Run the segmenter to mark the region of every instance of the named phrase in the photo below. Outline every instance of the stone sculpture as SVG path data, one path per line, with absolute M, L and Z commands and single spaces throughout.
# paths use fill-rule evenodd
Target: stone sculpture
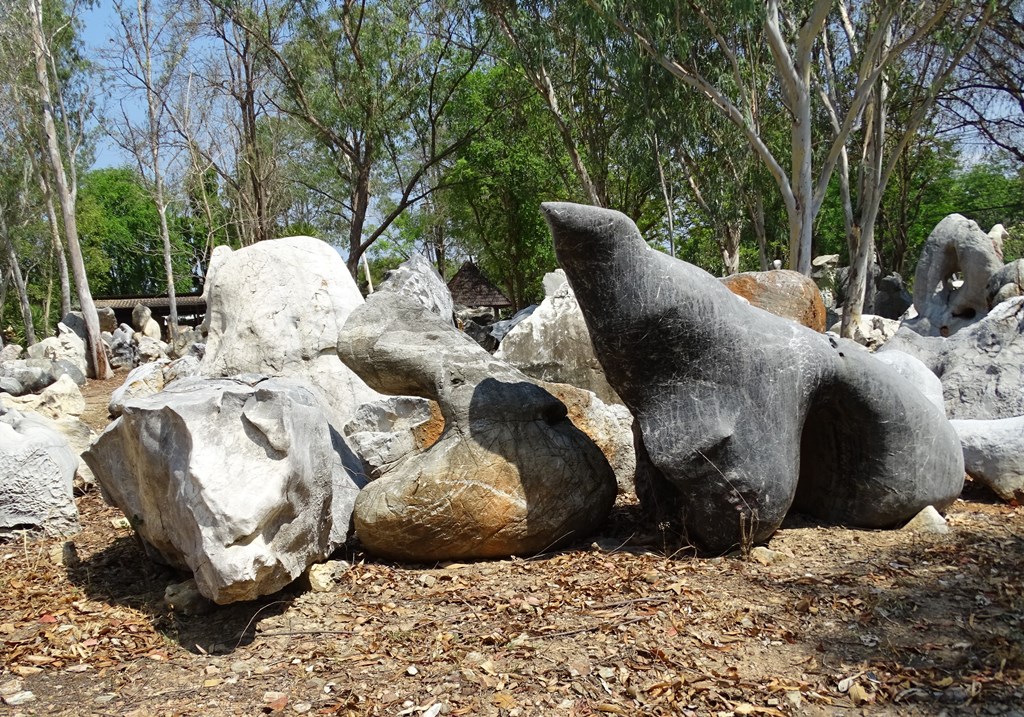
M 1003 261 L 990 236 L 984 233 L 976 223 L 958 214 L 952 214 L 943 219 L 935 228 L 926 241 L 915 272 L 913 304 L 918 316 L 905 320 L 904 325 L 925 336 L 948 336 L 980 319 L 988 312 L 987 289 L 990 278 L 1002 269 Z M 962 275 L 962 284 L 957 286 L 952 282 L 955 273 Z
M 142 304 L 136 304 L 132 312 L 132 324 L 136 334 L 136 341 L 144 336 L 157 341 L 161 341 L 161 332 L 159 324 L 156 320 L 152 318 L 152 312 L 150 308 Z
M 375 389 L 388 394 L 419 396 L 437 401 L 445 423 L 443 435 L 426 450 L 406 455 L 360 492 L 354 511 L 355 532 L 368 551 L 387 558 L 420 562 L 537 553 L 588 534 L 607 516 L 616 495 L 615 477 L 600 450 L 568 421 L 566 406 L 518 371 L 491 356 L 484 349 L 413 298 L 383 291 L 375 293 L 351 314 L 339 339 L 340 358 Z
M 359 465 L 330 426 L 324 408 L 311 390 L 292 380 L 256 376 L 234 379 L 186 378 L 156 394 L 126 401 L 122 416 L 110 424 L 86 456 L 107 501 L 121 509 L 154 559 L 194 573 L 201 594 L 220 604 L 250 599 L 275 592 L 336 549 L 347 538 L 353 502 L 361 484 L 354 482 L 346 468 Z
M 655 522 L 665 521 L 699 550 L 716 553 L 767 539 L 792 505 L 827 520 L 865 527 L 888 527 L 906 521 L 930 503 L 941 509 L 953 501 L 962 488 L 963 462 L 957 435 L 939 411 L 914 387 L 853 343 L 823 335 L 743 303 L 706 272 L 649 248 L 630 219 L 616 211 L 553 202 L 543 207 L 554 237 L 556 253 L 583 311 L 595 350 L 609 381 L 637 420 L 637 495 Z
M 350 312 L 364 301 L 336 249 L 313 237 L 295 237 L 260 242 L 236 251 L 215 252 L 205 288 L 208 311 L 204 326 L 207 332 L 206 352 L 202 364 L 203 376 L 226 377 L 248 373 L 304 379 L 321 394 L 332 413 L 332 424 L 341 429 L 361 403 L 379 399 L 379 394 L 370 390 L 354 373 L 337 360 L 338 336 Z

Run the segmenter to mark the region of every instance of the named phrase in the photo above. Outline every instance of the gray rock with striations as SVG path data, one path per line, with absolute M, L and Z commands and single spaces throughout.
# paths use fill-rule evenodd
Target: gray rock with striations
M 428 309 L 401 294 L 377 292 L 351 314 L 339 341 L 340 358 L 377 390 L 395 395 L 413 395 L 437 401 L 446 426 L 438 441 L 425 450 L 408 454 L 360 492 L 354 511 L 355 532 L 368 551 L 389 558 L 418 562 L 537 553 L 586 535 L 603 521 L 615 500 L 615 477 L 600 450 L 567 419 L 567 407 L 517 370 L 500 361 Z
M 66 439 L 44 418 L 0 407 L 0 535 L 22 529 L 38 529 L 49 535 L 61 537 L 79 532 L 78 512 L 73 499 L 73 484 L 78 458 Z
M 716 553 L 765 540 L 774 532 L 791 506 L 831 521 L 866 527 L 895 527 L 931 503 L 940 509 L 953 501 L 962 488 L 963 462 L 957 435 L 936 407 L 894 371 L 851 342 L 832 338 L 745 304 L 706 272 L 649 248 L 631 220 L 616 211 L 553 202 L 543 206 L 555 240 L 556 253 L 582 308 L 596 353 L 610 382 L 637 420 L 637 495 L 654 522 L 666 522 L 699 550 Z
M 882 348 L 881 353 L 899 349 L 921 360 L 941 380 L 947 416 L 957 419 L 997 419 L 1024 415 L 1024 297 L 1014 297 L 998 305 L 980 321 L 947 338 L 919 337 L 904 327 Z
M 345 469 L 356 462 L 328 422 L 327 414 L 315 393 L 295 380 L 258 377 L 231 379 L 186 378 L 156 394 L 125 402 L 122 416 L 111 423 L 86 455 L 107 501 L 120 508 L 142 539 L 152 557 L 180 569 L 192 571 L 202 594 L 220 604 L 251 599 L 279 590 L 338 547 L 347 538 L 353 502 L 360 487 Z

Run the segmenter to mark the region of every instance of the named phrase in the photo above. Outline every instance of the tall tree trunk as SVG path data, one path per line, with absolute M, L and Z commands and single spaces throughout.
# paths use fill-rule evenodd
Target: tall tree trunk
M 86 327 L 87 361 L 90 376 L 99 379 L 111 378 L 112 374 L 106 355 L 105 346 L 100 334 L 99 321 L 91 294 L 78 235 L 74 198 L 68 184 L 55 125 L 47 64 L 48 47 L 43 33 L 42 0 L 28 0 L 32 16 L 31 29 L 35 59 L 35 70 L 44 129 L 45 145 L 44 150 L 52 170 L 56 193 L 61 209 L 65 236 L 71 259 L 71 266 Z
M 3 239 L 8 258 L 8 262 L 12 270 L 13 278 L 19 301 L 24 326 L 26 345 L 36 344 L 36 337 L 33 318 L 26 285 L 20 267 L 12 238 L 9 233 L 4 212 L 0 210 L 0 233 Z
M 771 267 L 771 261 L 768 255 L 764 208 L 763 200 L 759 192 L 755 194 L 751 211 L 754 229 L 758 247 L 760 271 L 768 271 Z
M 722 229 L 724 233 L 723 239 L 719 242 L 723 261 L 723 276 L 729 276 L 739 272 L 739 248 L 741 236 L 740 224 L 733 222 L 722 224 Z
M 363 228 L 369 206 L 371 169 L 368 162 L 363 162 L 358 165 L 355 185 L 352 191 L 352 216 L 349 231 L 349 256 L 347 262 L 348 269 L 353 278 L 358 278 L 358 269 L 360 258 L 363 252 L 362 241 Z M 368 152 L 364 152 L 363 157 L 368 156 Z

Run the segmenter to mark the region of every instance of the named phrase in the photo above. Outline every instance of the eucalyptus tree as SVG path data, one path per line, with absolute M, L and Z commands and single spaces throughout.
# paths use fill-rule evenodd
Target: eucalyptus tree
M 42 149 L 51 172 L 55 195 L 60 206 L 63 232 L 66 241 L 80 306 L 85 320 L 88 371 L 92 378 L 108 379 L 112 374 L 106 355 L 105 345 L 100 335 L 99 322 L 90 289 L 79 240 L 76 215 L 77 175 L 76 161 L 81 145 L 81 136 L 72 130 L 73 123 L 81 126 L 81 117 L 73 117 L 65 92 L 69 92 L 68 84 L 57 70 L 57 62 L 53 52 L 54 38 L 47 30 L 48 26 L 44 19 L 42 0 L 28 0 L 26 13 L 18 17 L 24 23 L 31 39 L 34 64 L 36 106 L 42 125 Z M 73 14 L 56 28 L 56 33 L 73 32 L 76 20 Z M 62 125 L 63 134 L 58 134 L 57 121 Z M 84 104 L 80 103 L 77 110 L 84 111 Z
M 281 5 L 265 0 L 225 3 L 221 7 L 271 59 L 270 66 L 282 90 L 273 105 L 281 112 L 302 123 L 314 143 L 328 159 L 335 181 L 321 187 L 343 216 L 347 232 L 347 265 L 354 276 L 361 256 L 405 210 L 442 188 L 430 182 L 431 168 L 449 159 L 480 127 L 472 126 L 459 135 L 444 130 L 444 121 L 467 76 L 481 62 L 485 40 L 470 10 L 454 0 L 363 0 L 299 0 Z

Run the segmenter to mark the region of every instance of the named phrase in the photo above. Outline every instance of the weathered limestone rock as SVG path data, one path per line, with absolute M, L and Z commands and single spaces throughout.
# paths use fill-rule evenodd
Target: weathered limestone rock
M 0 513 L 0 535 L 19 529 L 39 529 L 48 535 L 58 536 L 71 535 L 79 531 L 78 513 L 73 498 L 73 481 L 78 459 L 64 437 L 39 417 L 0 407 Z
M 4 396 L 5 403 L 10 407 L 23 411 L 28 411 L 55 419 L 65 416 L 80 416 L 85 410 L 85 401 L 77 384 L 68 375 L 63 374 L 55 382 L 46 387 L 38 394 L 25 394 L 17 397 L 11 396 Z
M 590 391 L 567 384 L 539 382 L 540 386 L 549 392 L 566 406 L 569 420 L 601 450 L 613 471 L 619 494 L 635 494 L 634 484 L 636 471 L 636 455 L 633 443 L 633 417 L 627 408 L 619 403 L 606 403 Z
M 359 404 L 381 398 L 337 359 L 338 336 L 351 311 L 364 301 L 337 251 L 320 240 L 305 236 L 261 242 L 220 256 L 206 282 L 208 333 L 202 369 L 204 376 L 230 376 L 247 373 L 302 378 L 319 391 L 332 413 L 332 425 L 343 427 Z
M 924 336 L 949 336 L 984 317 L 989 309 L 986 294 L 989 279 L 1003 267 L 1001 255 L 997 253 L 991 238 L 982 231 L 975 222 L 957 214 L 951 214 L 938 224 L 926 241 L 915 273 L 913 303 L 918 316 L 903 323 Z M 960 273 L 964 281 L 959 287 L 954 287 L 952 277 L 954 273 Z
M 138 344 L 133 338 L 134 330 L 126 324 L 122 324 L 107 338 L 105 333 L 104 338 L 109 348 L 108 355 L 112 368 L 134 367 L 139 365 Z
M 13 395 L 23 395 L 29 393 L 38 393 L 48 386 L 55 382 L 62 371 L 61 365 L 48 359 L 19 359 L 0 363 L 0 376 L 5 378 L 14 383 L 7 386 L 16 390 L 6 390 Z M 20 392 L 16 389 L 20 388 Z
M 407 396 L 391 396 L 380 400 L 364 404 L 357 410 L 352 420 L 345 425 L 342 432 L 348 444 L 362 461 L 364 474 L 370 480 L 375 480 L 383 475 L 402 458 L 410 454 L 431 447 L 444 430 L 444 420 L 436 403 L 422 398 Z
M 167 359 L 169 358 L 169 345 L 162 341 L 143 334 L 140 332 L 134 332 L 133 337 L 137 344 L 138 356 L 138 361 L 142 364 Z
M 478 345 L 425 308 L 400 295 L 377 292 L 351 314 L 339 342 L 340 357 L 377 390 L 397 395 L 415 395 L 437 401 L 445 421 L 445 431 L 429 449 L 406 456 L 360 493 L 353 511 L 357 535 L 368 551 L 389 558 L 421 562 L 537 553 L 588 533 L 604 519 L 615 498 L 615 478 L 598 448 L 567 420 L 565 406 L 518 371 L 492 357 Z
M 960 437 L 963 449 L 966 473 L 988 486 L 1004 500 L 1024 503 L 1024 416 L 990 420 L 958 420 L 950 421 Z
M 899 322 L 874 315 L 862 314 L 859 321 L 853 324 L 853 335 L 852 340 L 872 351 L 877 350 L 896 334 L 899 328 Z M 841 322 L 838 322 L 829 328 L 830 332 L 838 334 L 841 329 Z
M 132 312 L 132 325 L 138 335 L 135 340 L 139 340 L 142 336 L 159 341 L 161 340 L 161 332 L 159 324 L 152 317 L 152 312 L 150 308 L 142 304 L 136 304 Z
M 898 272 L 893 272 L 878 279 L 874 293 L 874 302 L 873 313 L 886 319 L 899 320 L 913 304 L 912 296 L 906 287 L 903 277 Z
M 551 202 L 543 207 L 554 236 L 556 252 L 581 306 L 598 356 L 610 382 L 637 420 L 637 495 L 655 522 L 666 521 L 696 548 L 715 553 L 765 540 L 778 526 L 791 506 L 828 520 L 865 527 L 888 527 L 903 523 L 929 504 L 941 508 L 952 502 L 962 488 L 963 464 L 957 436 L 940 412 L 903 378 L 851 342 L 829 337 L 745 304 L 704 271 L 649 248 L 630 219 L 615 211 Z
M 1019 259 L 1004 266 L 990 278 L 986 291 L 986 296 L 989 309 L 997 305 L 1014 297 L 1024 295 L 1024 259 Z
M 353 501 L 360 486 L 349 477 L 342 462 L 354 460 L 330 426 L 322 406 L 312 391 L 293 380 L 252 377 L 249 381 L 193 378 L 181 380 L 157 394 L 128 401 L 121 416 L 108 427 L 86 456 L 108 501 L 121 509 L 156 559 L 193 572 L 201 594 L 220 604 L 251 599 L 277 591 L 306 570 L 313 563 L 324 559 L 347 538 Z
M 417 303 L 429 309 L 447 323 L 455 326 L 455 309 L 451 293 L 444 281 L 432 264 L 420 254 L 413 254 L 411 258 L 387 274 L 385 281 L 377 290 L 383 289 L 408 296 Z
M 21 346 L 14 344 L 6 344 L 0 351 L 0 363 L 5 362 L 18 360 L 22 358 L 24 351 Z
M 947 521 L 943 517 L 933 506 L 927 506 L 905 525 L 902 530 L 909 532 L 940 535 L 949 533 L 950 531 Z
M 54 362 L 67 361 L 75 367 L 84 380 L 87 370 L 85 342 L 64 324 L 58 324 L 58 336 L 48 338 L 28 347 L 27 352 L 30 359 L 47 359 Z
M 622 403 L 610 386 L 596 357 L 584 319 L 570 285 L 563 281 L 539 306 L 531 315 L 522 321 L 507 334 L 495 353 L 495 357 L 510 364 L 529 376 L 542 381 L 572 385 L 593 392 L 604 403 Z
M 110 416 L 116 417 L 121 415 L 125 403 L 129 400 L 155 394 L 162 390 L 166 382 L 164 376 L 164 369 L 170 362 L 169 358 L 142 364 L 130 371 L 122 385 L 113 391 L 108 406 L 108 412 Z
M 883 347 L 882 352 L 899 349 L 916 357 L 932 370 L 942 383 L 947 415 L 956 419 L 997 419 L 1024 415 L 1024 297 L 1015 297 L 996 306 L 985 318 L 947 338 L 921 337 L 904 327 Z
M 81 311 L 71 311 L 62 318 L 61 323 L 66 326 L 84 341 L 86 337 L 86 331 L 84 318 Z M 112 333 L 117 327 L 117 322 L 115 313 L 113 309 L 108 307 L 102 307 L 96 309 L 101 333 L 106 332 Z
M 732 275 L 719 279 L 729 290 L 747 300 L 750 304 L 775 315 L 790 319 L 819 332 L 823 332 L 825 328 L 826 311 L 820 291 L 812 279 L 794 271 L 784 270 L 762 272 L 746 272 Z

